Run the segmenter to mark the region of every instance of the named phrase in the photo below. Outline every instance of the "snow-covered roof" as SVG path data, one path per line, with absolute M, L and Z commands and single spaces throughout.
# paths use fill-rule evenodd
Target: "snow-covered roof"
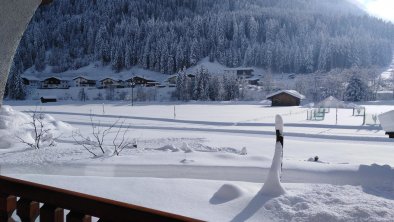
M 30 81 L 40 81 L 40 79 L 34 76 L 32 76 L 22 75 L 21 77 L 26 79 Z
M 77 76 L 74 78 L 72 79 L 74 80 L 78 78 L 82 78 L 88 80 L 95 80 L 95 79 L 85 76 L 79 75 L 81 76 Z
M 284 93 L 291 95 L 300 99 L 305 99 L 305 96 L 301 94 L 295 90 L 281 90 L 279 91 L 278 91 L 274 93 L 270 94 L 266 96 L 267 99 L 271 97 L 279 94 Z
M 315 107 L 322 108 L 345 108 L 348 106 L 342 101 L 341 101 L 334 97 L 333 96 L 329 96 L 329 97 L 316 104 Z
M 231 71 L 244 70 L 254 70 L 254 68 L 248 67 L 239 67 L 237 68 L 227 68 L 223 70 L 227 71 Z
M 44 81 L 51 78 L 55 78 L 62 81 L 68 81 L 72 79 L 68 78 L 67 78 L 55 76 L 49 76 L 51 77 L 47 77 L 41 80 L 42 81 Z
M 379 121 L 384 131 L 385 130 L 387 132 L 394 132 L 394 110 L 387 112 L 379 115 Z

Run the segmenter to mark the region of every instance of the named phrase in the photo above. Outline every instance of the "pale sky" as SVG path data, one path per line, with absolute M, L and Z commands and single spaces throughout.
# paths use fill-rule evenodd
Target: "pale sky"
M 356 0 L 364 6 L 368 13 L 369 13 L 374 16 L 393 22 L 394 22 L 394 0 Z

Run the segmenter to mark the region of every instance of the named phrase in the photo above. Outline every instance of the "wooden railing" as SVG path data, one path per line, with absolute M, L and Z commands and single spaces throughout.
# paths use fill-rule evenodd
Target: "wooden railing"
M 92 217 L 98 217 L 100 222 L 105 222 L 109 221 L 120 222 L 142 221 L 146 222 L 155 221 L 199 221 L 199 220 L 151 209 L 102 198 L 48 186 L 7 177 L 0 175 L 0 222 L 7 222 L 14 221 L 11 217 L 15 209 L 17 215 L 22 222 L 34 222 L 39 215 L 41 222 L 64 222 L 64 209 L 70 210 L 66 217 L 66 222 L 90 222 Z

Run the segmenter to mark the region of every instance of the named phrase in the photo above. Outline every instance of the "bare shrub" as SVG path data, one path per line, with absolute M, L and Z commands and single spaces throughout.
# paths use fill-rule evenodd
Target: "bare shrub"
M 129 148 L 133 147 L 132 141 L 126 136 L 130 129 L 130 125 L 125 126 L 125 120 L 118 119 L 115 122 L 108 126 L 105 126 L 99 121 L 96 122 L 93 118 L 92 114 L 90 114 L 90 123 L 92 131 L 89 136 L 85 136 L 79 131 L 73 131 L 72 136 L 75 142 L 86 150 L 95 157 L 106 154 L 107 150 L 111 150 L 113 155 L 119 155 L 125 148 Z M 115 133 L 115 137 L 112 139 L 111 144 L 108 135 L 114 133 Z M 113 128 L 118 128 L 117 130 Z

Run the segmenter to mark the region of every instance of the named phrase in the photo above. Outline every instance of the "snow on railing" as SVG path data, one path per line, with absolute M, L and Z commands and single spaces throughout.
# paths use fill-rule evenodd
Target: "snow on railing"
M 378 117 L 382 127 L 385 132 L 386 130 L 386 134 L 389 135 L 390 138 L 394 138 L 394 110 L 387 112 L 379 115 Z
M 90 222 L 93 217 L 101 218 L 98 221 L 115 221 L 119 222 L 138 221 L 142 221 L 146 222 L 153 221 L 199 221 L 199 220 L 151 209 L 107 199 L 57 188 L 2 176 L 0 176 L 0 222 L 4 222 L 13 221 L 12 217 L 14 210 L 21 221 L 34 221 L 39 217 L 41 222 L 64 222 L 64 208 L 70 211 L 66 217 L 66 221 L 71 221 Z M 40 209 L 40 203 L 44 204 Z

